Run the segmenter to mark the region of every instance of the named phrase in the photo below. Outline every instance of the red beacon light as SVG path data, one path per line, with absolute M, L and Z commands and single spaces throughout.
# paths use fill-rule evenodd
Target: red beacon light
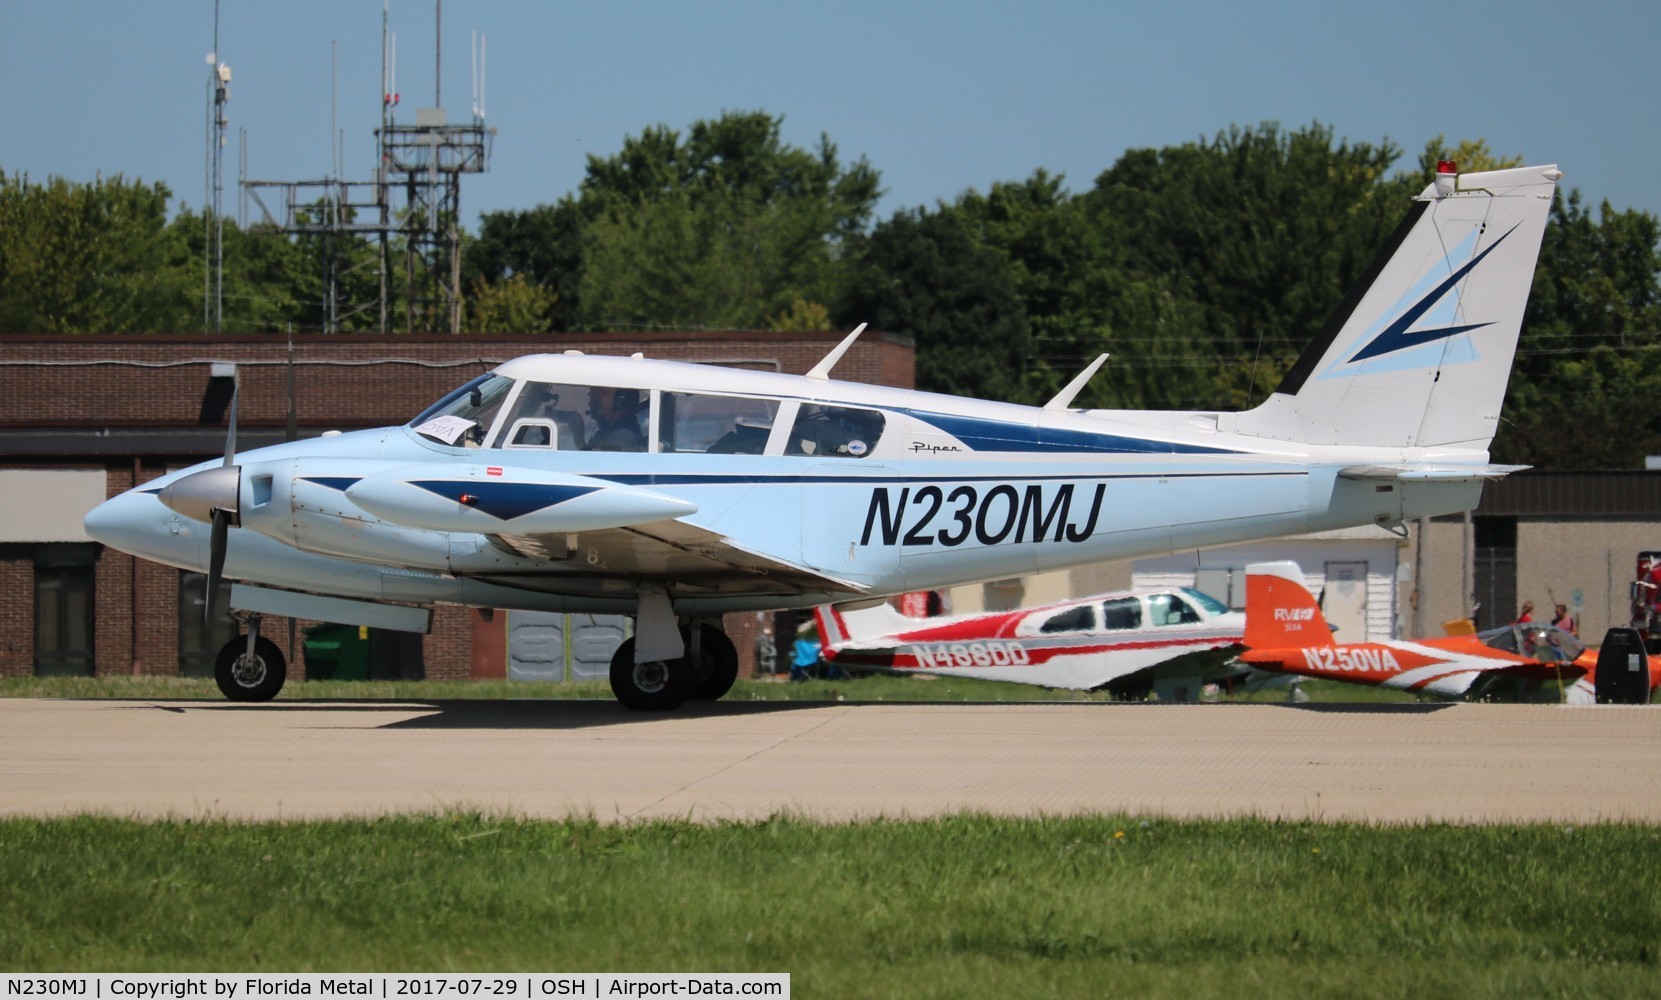
M 1458 169 L 1455 160 L 1443 159 L 1437 162 L 1434 186 L 1437 197 L 1446 197 L 1454 193 L 1457 188 Z

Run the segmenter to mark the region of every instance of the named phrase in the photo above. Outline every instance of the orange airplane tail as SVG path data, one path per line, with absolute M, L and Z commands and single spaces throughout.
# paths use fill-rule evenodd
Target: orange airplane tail
M 1244 642 L 1248 649 L 1302 648 L 1334 645 L 1331 631 L 1317 603 L 1305 585 L 1301 568 L 1293 561 L 1252 564 L 1246 568 L 1246 619 Z

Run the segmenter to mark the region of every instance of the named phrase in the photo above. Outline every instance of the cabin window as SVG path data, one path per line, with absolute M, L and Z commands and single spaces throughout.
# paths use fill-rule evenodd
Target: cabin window
M 1040 632 L 1044 634 L 1091 631 L 1095 626 L 1095 615 L 1093 605 L 1080 605 L 1056 612 L 1046 619 L 1040 627 Z
M 1133 597 L 1105 600 L 1101 606 L 1102 614 L 1102 628 L 1107 631 L 1135 629 L 1142 627 L 1142 608 L 1140 599 Z
M 746 397 L 688 393 L 665 393 L 661 396 L 658 451 L 669 453 L 763 454 L 780 404 L 776 401 Z
M 1198 623 L 1202 621 L 1198 612 L 1181 598 L 1174 594 L 1156 594 L 1148 598 L 1149 616 L 1152 625 L 1159 626 L 1190 624 Z
M 786 454 L 859 458 L 870 454 L 883 433 L 886 420 L 880 411 L 803 403 L 790 433 L 786 450 Z

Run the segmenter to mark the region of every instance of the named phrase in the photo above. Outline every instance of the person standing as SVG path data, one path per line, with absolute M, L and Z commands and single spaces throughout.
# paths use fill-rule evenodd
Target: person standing
M 1564 604 L 1556 604 L 1552 626 L 1572 635 L 1577 635 L 1577 624 Z

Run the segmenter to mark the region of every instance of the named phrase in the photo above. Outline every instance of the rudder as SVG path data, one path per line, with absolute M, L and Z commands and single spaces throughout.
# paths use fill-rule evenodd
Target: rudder
M 1334 645 L 1331 631 L 1316 601 L 1307 588 L 1300 567 L 1293 561 L 1252 564 L 1246 568 L 1246 598 L 1244 643 L 1248 649 L 1284 649 Z
M 1497 425 L 1543 233 L 1560 172 L 1552 165 L 1463 174 L 1441 174 L 1415 201 L 1407 217 L 1358 284 L 1265 403 L 1240 417 L 1241 432 L 1317 444 L 1444 449 L 1483 460 Z

